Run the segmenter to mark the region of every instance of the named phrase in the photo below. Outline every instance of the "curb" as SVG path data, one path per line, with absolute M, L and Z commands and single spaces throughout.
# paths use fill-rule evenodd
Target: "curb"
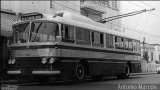
M 147 72 L 145 73 L 133 73 L 129 74 L 132 76 L 137 75 L 144 75 L 153 74 L 157 74 L 157 72 Z

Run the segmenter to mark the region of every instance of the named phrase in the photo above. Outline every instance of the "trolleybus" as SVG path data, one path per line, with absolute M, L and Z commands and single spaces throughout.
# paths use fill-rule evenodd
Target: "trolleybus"
M 141 56 L 140 51 L 140 41 L 136 38 L 131 35 L 127 35 L 113 30 L 109 30 L 106 25 L 92 20 L 84 16 L 71 13 L 65 11 L 61 11 L 52 15 L 40 13 L 36 12 L 37 13 L 32 13 L 22 14 L 18 19 L 12 26 L 13 30 L 13 41 L 11 45 L 9 45 L 11 56 L 8 61 L 9 67 L 6 73 L 11 76 L 31 76 L 37 78 L 39 77 L 40 80 L 46 80 L 52 78 L 58 79 L 69 78 L 80 81 L 85 79 L 88 75 L 94 79 L 101 78 L 104 76 L 116 76 L 120 78 L 125 78 L 129 77 L 130 73 L 136 73 L 141 72 L 141 67 L 140 60 Z

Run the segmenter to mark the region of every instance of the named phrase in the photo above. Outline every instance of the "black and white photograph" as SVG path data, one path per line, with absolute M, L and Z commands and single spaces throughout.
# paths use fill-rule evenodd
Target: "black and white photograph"
M 0 41 L 0 90 L 160 90 L 160 0 L 84 0 L 1 0 L 1 8 L 0 12 L 1 16 Z

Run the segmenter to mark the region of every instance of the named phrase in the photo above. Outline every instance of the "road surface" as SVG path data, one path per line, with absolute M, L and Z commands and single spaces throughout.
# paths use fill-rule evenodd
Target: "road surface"
M 90 79 L 80 83 L 70 82 L 72 81 L 60 82 L 52 82 L 47 84 L 29 83 L 25 83 L 7 84 L 3 84 L 2 89 L 2 90 L 6 90 L 7 88 L 5 87 L 7 87 L 11 88 L 7 90 L 160 90 L 160 74 L 148 74 L 146 75 L 138 75 L 130 76 L 130 78 L 126 79 L 118 79 L 114 77 L 106 78 L 97 81 L 91 80 Z

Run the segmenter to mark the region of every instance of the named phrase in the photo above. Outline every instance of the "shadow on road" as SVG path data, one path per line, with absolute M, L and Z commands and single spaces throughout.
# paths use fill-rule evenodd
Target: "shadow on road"
M 15 83 L 16 85 L 21 86 L 65 86 L 80 85 L 89 84 L 97 82 L 103 82 L 116 81 L 125 80 L 125 79 L 118 79 L 115 77 L 105 77 L 105 78 L 98 80 L 87 79 L 83 81 L 79 82 L 71 81 L 72 80 L 62 81 L 51 81 L 44 84 L 45 83 L 41 84 L 35 81 L 31 81 L 23 82 L 23 79 L 21 82 Z M 127 81 L 128 80 L 133 79 L 142 78 L 142 76 L 131 76 L 130 78 L 126 78 Z

